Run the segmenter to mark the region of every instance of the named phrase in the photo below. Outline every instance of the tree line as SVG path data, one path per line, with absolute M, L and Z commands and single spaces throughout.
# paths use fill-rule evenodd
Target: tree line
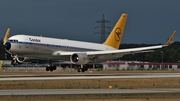
M 170 45 L 171 46 L 160 48 L 162 49 L 157 49 L 153 52 L 145 53 L 132 54 L 127 55 L 122 57 L 121 59 L 120 57 L 120 60 L 125 61 L 137 61 L 152 62 L 163 62 L 161 61 L 166 62 L 180 62 L 180 42 L 176 41 L 175 42 Z M 148 46 L 161 45 L 159 44 L 122 44 L 121 47 L 121 49 L 126 48 L 124 49 L 130 48 L 141 47 Z
M 176 41 L 177 42 L 172 43 L 170 46 L 162 48 L 163 49 L 157 49 L 153 52 L 145 53 L 132 54 L 126 55 L 118 59 L 118 60 L 125 61 L 137 61 L 154 62 L 180 62 L 180 42 Z M 6 52 L 3 45 L 3 41 L 1 39 L 0 42 L 0 60 L 4 60 L 8 59 L 8 60 L 12 59 L 10 54 Z M 157 45 L 159 44 L 121 44 L 120 49 L 134 48 L 141 47 Z

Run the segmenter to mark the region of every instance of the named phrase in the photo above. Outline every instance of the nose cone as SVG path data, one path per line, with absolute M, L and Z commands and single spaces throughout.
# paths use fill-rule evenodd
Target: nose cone
M 11 43 L 7 42 L 4 44 L 5 49 L 8 50 L 11 48 Z

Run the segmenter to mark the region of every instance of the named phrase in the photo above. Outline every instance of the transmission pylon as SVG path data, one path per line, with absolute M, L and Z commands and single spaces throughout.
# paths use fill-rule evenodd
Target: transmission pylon
M 101 34 L 101 41 L 99 42 L 103 43 L 105 40 L 106 33 L 107 34 L 111 33 L 109 32 L 108 31 L 107 33 L 106 28 L 112 28 L 108 26 L 106 26 L 106 23 L 110 23 L 110 21 L 106 20 L 105 21 L 104 15 L 103 13 L 102 19 L 95 22 L 97 23 L 101 23 L 101 25 L 99 26 L 94 27 L 96 28 L 100 28 L 102 30 L 100 32 L 96 32 L 93 34 Z

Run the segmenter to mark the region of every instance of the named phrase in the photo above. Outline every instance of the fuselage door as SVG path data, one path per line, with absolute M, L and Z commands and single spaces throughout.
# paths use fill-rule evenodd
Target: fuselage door
M 29 45 L 28 39 L 25 39 L 25 43 L 23 44 L 25 44 L 25 48 L 28 48 L 28 43 Z
M 66 49 L 64 50 L 68 51 L 69 50 L 69 46 L 66 46 Z

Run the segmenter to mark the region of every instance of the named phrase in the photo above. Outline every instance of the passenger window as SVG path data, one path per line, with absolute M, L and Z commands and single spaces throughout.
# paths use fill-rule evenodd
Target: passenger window
M 7 40 L 10 42 L 18 42 L 18 40 Z

